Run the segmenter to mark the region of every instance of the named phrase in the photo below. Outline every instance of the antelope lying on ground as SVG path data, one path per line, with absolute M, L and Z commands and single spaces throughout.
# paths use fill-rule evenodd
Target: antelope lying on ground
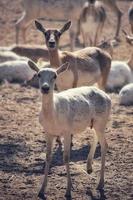
M 57 68 L 61 64 L 67 62 L 71 63 L 70 64 L 69 70 L 67 71 L 67 75 L 61 74 L 57 81 L 57 87 L 61 90 L 84 85 L 91 85 L 98 82 L 100 88 L 104 89 L 106 85 L 107 78 L 110 70 L 111 63 L 111 59 L 110 55 L 101 49 L 96 47 L 91 47 L 85 48 L 74 52 L 62 51 L 64 52 L 59 51 L 58 46 L 61 35 L 70 28 L 71 24 L 71 22 L 70 21 L 65 24 L 60 30 L 56 29 L 45 29 L 42 25 L 42 24 L 37 21 L 35 21 L 35 22 L 37 29 L 43 33 L 46 41 L 46 46 L 48 47 L 49 53 L 50 63 L 52 67 Z
M 128 17 L 131 28 L 131 31 L 133 35 L 133 3 L 132 3 L 128 11 Z
M 101 36 L 104 25 L 106 18 L 106 12 L 102 3 L 97 1 L 91 2 L 90 3 L 89 1 L 84 4 L 82 11 L 80 15 L 79 24 L 80 22 L 80 31 L 82 35 L 84 46 L 97 46 L 98 40 L 100 37 Z
M 24 83 L 32 78 L 35 73 L 34 72 L 28 65 L 27 62 L 27 60 L 16 60 L 14 61 L 9 61 L 1 63 L 0 64 L 0 82 L 9 81 L 7 82 L 16 83 Z
M 32 21 L 33 20 L 37 18 L 42 18 L 46 19 L 50 18 L 56 20 L 64 19 L 66 20 L 71 19 L 73 23 L 73 26 L 71 27 L 70 34 L 70 38 L 71 50 L 73 50 L 74 46 L 75 39 L 77 31 L 77 25 L 78 21 L 82 8 L 83 4 L 87 1 L 85 0 L 53 0 L 46 1 L 42 0 L 32 0 L 32 4 L 30 0 L 22 0 L 24 11 L 20 19 L 17 21 L 16 26 L 16 43 L 20 42 L 19 41 L 19 33 L 20 29 L 22 30 L 22 34 L 24 42 L 26 41 L 25 33 L 27 28 Z M 121 12 L 118 8 L 116 4 L 115 0 L 100 0 L 102 1 L 107 5 L 108 5 L 113 12 L 116 13 L 118 19 L 116 32 L 115 37 L 119 37 L 119 33 L 121 18 Z
M 131 84 L 128 84 L 121 89 L 119 93 L 119 104 L 122 105 L 128 106 L 133 105 L 133 83 L 129 83 Z
M 111 65 L 110 71 L 108 77 L 106 88 L 108 90 L 112 92 L 116 91 L 120 89 L 125 85 L 129 83 L 133 82 L 133 54 L 131 51 L 131 55 L 128 61 L 116 60 L 112 60 Z M 104 49 L 110 52 L 112 57 L 113 57 L 113 44 L 110 40 L 106 40 L 100 43 L 102 44 L 99 44 L 99 47 Z
M 88 127 L 92 128 L 94 132 L 94 140 L 89 153 L 87 160 L 87 172 L 90 173 L 92 172 L 92 159 L 93 159 L 97 143 L 99 141 L 101 148 L 101 158 L 102 162 L 101 167 L 100 180 L 98 185 L 98 189 L 102 189 L 104 186 L 104 178 L 105 160 L 105 156 L 107 149 L 107 144 L 104 133 L 107 122 L 109 117 L 111 106 L 111 101 L 108 95 L 101 90 L 94 87 L 83 87 L 72 89 L 67 90 L 59 93 L 54 93 L 54 89 L 55 83 L 63 72 L 67 75 L 65 72 L 68 67 L 68 63 L 64 64 L 60 67 L 56 69 L 51 68 L 47 68 L 39 70 L 37 65 L 31 61 L 28 61 L 29 66 L 37 72 L 39 79 L 40 88 L 42 95 L 42 107 L 39 120 L 44 129 L 46 136 L 46 142 L 47 146 L 46 157 L 45 174 L 43 182 L 40 191 L 38 195 L 41 199 L 45 199 L 45 195 L 47 184 L 48 174 L 50 165 L 52 148 L 53 138 L 57 136 L 64 136 L 64 162 L 66 167 L 67 175 L 67 183 L 66 196 L 71 196 L 71 189 L 72 183 L 70 173 L 69 161 L 70 157 L 70 152 L 71 134 L 77 134 L 82 132 Z

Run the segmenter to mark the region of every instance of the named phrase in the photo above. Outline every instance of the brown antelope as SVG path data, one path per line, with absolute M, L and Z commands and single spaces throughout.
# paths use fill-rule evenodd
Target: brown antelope
M 131 31 L 133 35 L 133 3 L 132 3 L 128 11 L 128 17 L 131 28 Z
M 25 32 L 27 28 L 32 21 L 37 18 L 51 19 L 56 20 L 63 20 L 63 19 L 67 20 L 68 18 L 72 20 L 73 24 L 73 25 L 70 30 L 70 38 L 71 50 L 74 48 L 75 36 L 76 38 L 78 20 L 82 9 L 83 4 L 87 1 L 85 0 L 51 0 L 47 1 L 43 0 L 22 0 L 22 4 L 24 9 L 24 11 L 20 19 L 17 21 L 16 26 L 16 43 L 20 42 L 19 41 L 19 33 L 20 29 L 22 30 L 22 34 L 24 42 L 26 41 Z M 121 12 L 118 8 L 116 4 L 115 0 L 100 0 L 102 1 L 107 5 L 116 13 L 118 20 L 117 24 L 117 28 L 115 36 L 118 37 L 119 33 L 121 18 Z
M 89 2 L 89 1 L 84 4 L 83 9 L 80 15 L 80 27 L 83 40 L 84 46 L 96 46 L 98 42 L 98 40 L 102 32 L 106 18 L 106 12 L 102 3 L 97 1 L 92 3 L 92 2 Z
M 122 12 L 121 12 L 116 3 L 117 0 L 96 0 L 98 1 L 94 0 L 88 0 L 87 2 L 86 0 L 86 4 L 88 1 L 89 5 L 90 3 L 92 4 L 96 4 L 94 3 L 100 1 L 102 3 L 106 6 L 108 6 L 117 16 L 117 22 L 116 31 L 114 39 L 119 40 L 119 35 L 121 23 Z M 78 26 L 77 37 L 80 33 L 80 20 L 78 20 Z
M 91 47 L 85 48 L 74 52 L 62 51 L 64 52 L 59 51 L 58 46 L 61 35 L 70 28 L 71 24 L 71 21 L 67 22 L 61 29 L 45 29 L 42 25 L 42 24 L 37 21 L 35 21 L 35 22 L 37 29 L 43 33 L 45 38 L 47 49 L 48 47 L 50 62 L 51 66 L 55 68 L 66 62 L 69 62 L 70 66 L 69 65 L 69 70 L 66 72 L 67 76 L 63 74 L 59 77 L 57 84 L 59 88 L 59 90 L 62 90 L 74 87 L 85 85 L 91 85 L 97 82 L 100 88 L 104 89 L 106 84 L 107 79 L 110 69 L 111 62 L 111 58 L 110 55 L 101 49 L 96 47 Z

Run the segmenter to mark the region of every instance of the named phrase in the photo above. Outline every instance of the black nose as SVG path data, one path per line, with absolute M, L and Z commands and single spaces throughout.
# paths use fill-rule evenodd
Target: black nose
M 49 41 L 49 46 L 50 48 L 54 48 L 55 46 L 55 41 Z
M 95 0 L 90 0 L 88 1 L 92 4 L 95 3 Z
M 43 85 L 41 88 L 42 93 L 46 93 L 46 95 L 49 91 L 50 87 L 47 85 Z

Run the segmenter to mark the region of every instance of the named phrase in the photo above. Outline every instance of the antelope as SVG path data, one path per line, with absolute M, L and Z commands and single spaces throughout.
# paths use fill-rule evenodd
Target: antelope
M 57 87 L 59 87 L 59 90 L 62 90 L 70 88 L 78 87 L 84 85 L 91 85 L 95 83 L 98 83 L 100 88 L 104 89 L 106 84 L 107 79 L 110 69 L 111 63 L 111 59 L 110 55 L 101 49 L 96 47 L 90 47 L 79 50 L 74 52 L 64 51 L 59 51 L 58 47 L 60 38 L 64 32 L 68 30 L 69 29 L 71 25 L 71 20 L 64 24 L 64 26 L 60 29 L 48 29 L 44 28 L 42 24 L 36 20 L 35 23 L 37 29 L 42 32 L 45 38 L 47 49 L 48 47 L 50 63 L 52 67 L 56 68 L 62 64 L 66 62 L 69 62 L 70 66 L 68 71 L 66 73 L 68 74 L 65 77 L 63 73 L 59 78 L 57 82 Z
M 71 193 L 72 181 L 71 179 L 69 162 L 70 158 L 70 154 L 71 134 L 79 134 L 83 131 L 88 127 L 92 128 L 93 132 L 94 140 L 91 147 L 90 152 L 87 159 L 87 171 L 89 174 L 92 173 L 92 162 L 94 155 L 97 143 L 99 141 L 101 148 L 101 166 L 100 179 L 98 185 L 98 189 L 103 189 L 104 185 L 105 156 L 107 151 L 107 144 L 105 136 L 105 131 L 106 125 L 110 115 L 111 106 L 111 102 L 110 98 L 106 93 L 99 89 L 95 87 L 91 87 L 83 86 L 85 87 L 74 88 L 58 93 L 54 93 L 54 87 L 56 81 L 63 72 L 67 76 L 66 72 L 68 69 L 69 64 L 67 63 L 63 64 L 62 66 L 55 69 L 51 68 L 51 66 L 47 66 L 47 68 L 42 68 L 40 71 L 38 67 L 34 62 L 30 61 L 28 63 L 32 70 L 35 70 L 38 75 L 39 79 L 40 90 L 42 94 L 42 106 L 40 114 L 39 121 L 43 128 L 46 134 L 46 147 L 47 145 L 46 154 L 46 159 L 45 172 L 41 188 L 39 192 L 38 197 L 44 200 L 47 197 L 45 197 L 48 179 L 48 175 L 51 159 L 52 146 L 54 137 L 60 136 L 59 137 L 63 136 L 64 140 L 64 152 L 63 156 L 66 169 L 67 173 L 67 180 L 66 197 L 71 197 Z
M 84 46 L 96 46 L 98 42 L 98 40 L 102 32 L 106 18 L 106 12 L 104 6 L 99 2 L 98 1 L 94 2 L 93 3 L 88 1 L 84 5 L 82 11 L 80 15 L 80 19 L 79 20 L 81 32 L 83 40 Z
M 133 35 L 133 3 L 132 3 L 128 11 L 128 15 L 129 23 L 131 27 L 131 31 Z
M 32 0 L 31 4 L 31 0 L 22 0 L 22 5 L 24 9 L 22 16 L 20 17 L 16 23 L 16 43 L 20 42 L 19 41 L 19 36 L 20 28 L 22 31 L 22 36 L 25 43 L 26 41 L 26 34 L 25 34 L 28 27 L 34 19 L 43 17 L 46 20 L 50 19 L 57 20 L 66 20 L 71 19 L 73 23 L 73 25 L 70 30 L 69 32 L 70 38 L 71 50 L 75 49 L 74 48 L 75 40 L 77 31 L 78 21 L 82 8 L 83 4 L 87 1 L 85 0 L 57 0 L 51 0 L 47 1 L 43 0 Z M 107 5 L 109 6 L 112 11 L 116 14 L 118 19 L 117 22 L 117 27 L 115 37 L 117 38 L 119 35 L 120 26 L 121 22 L 121 17 L 122 13 L 121 12 L 117 6 L 115 0 L 100 0 L 102 1 Z
M 99 3 L 103 3 L 106 7 L 107 6 L 116 14 L 117 18 L 117 23 L 116 30 L 114 38 L 116 41 L 119 41 L 119 34 L 121 25 L 121 21 L 122 13 L 120 9 L 118 7 L 116 3 L 117 0 L 99 0 L 95 1 L 97 0 L 90 0 L 86 1 L 86 4 L 96 4 L 94 3 L 98 4 L 98 2 L 99 1 Z M 79 30 L 81 30 L 80 27 L 80 18 L 78 21 L 77 36 L 79 35 L 81 31 Z

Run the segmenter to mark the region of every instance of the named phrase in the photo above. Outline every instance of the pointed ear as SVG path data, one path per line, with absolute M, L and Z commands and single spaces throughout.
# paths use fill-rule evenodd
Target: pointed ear
M 30 68 L 38 73 L 39 72 L 39 68 L 38 67 L 33 61 L 29 60 L 28 59 L 28 64 Z
M 59 74 L 64 72 L 64 71 L 68 70 L 68 69 L 70 65 L 67 61 L 66 63 L 62 64 L 56 71 L 57 75 L 59 75 Z
M 42 25 L 41 23 L 36 20 L 35 21 L 35 25 L 38 30 L 44 33 L 45 33 L 46 30 L 45 29 Z
M 61 34 L 68 30 L 69 29 L 71 25 L 71 21 L 68 21 L 60 30 L 60 32 Z

